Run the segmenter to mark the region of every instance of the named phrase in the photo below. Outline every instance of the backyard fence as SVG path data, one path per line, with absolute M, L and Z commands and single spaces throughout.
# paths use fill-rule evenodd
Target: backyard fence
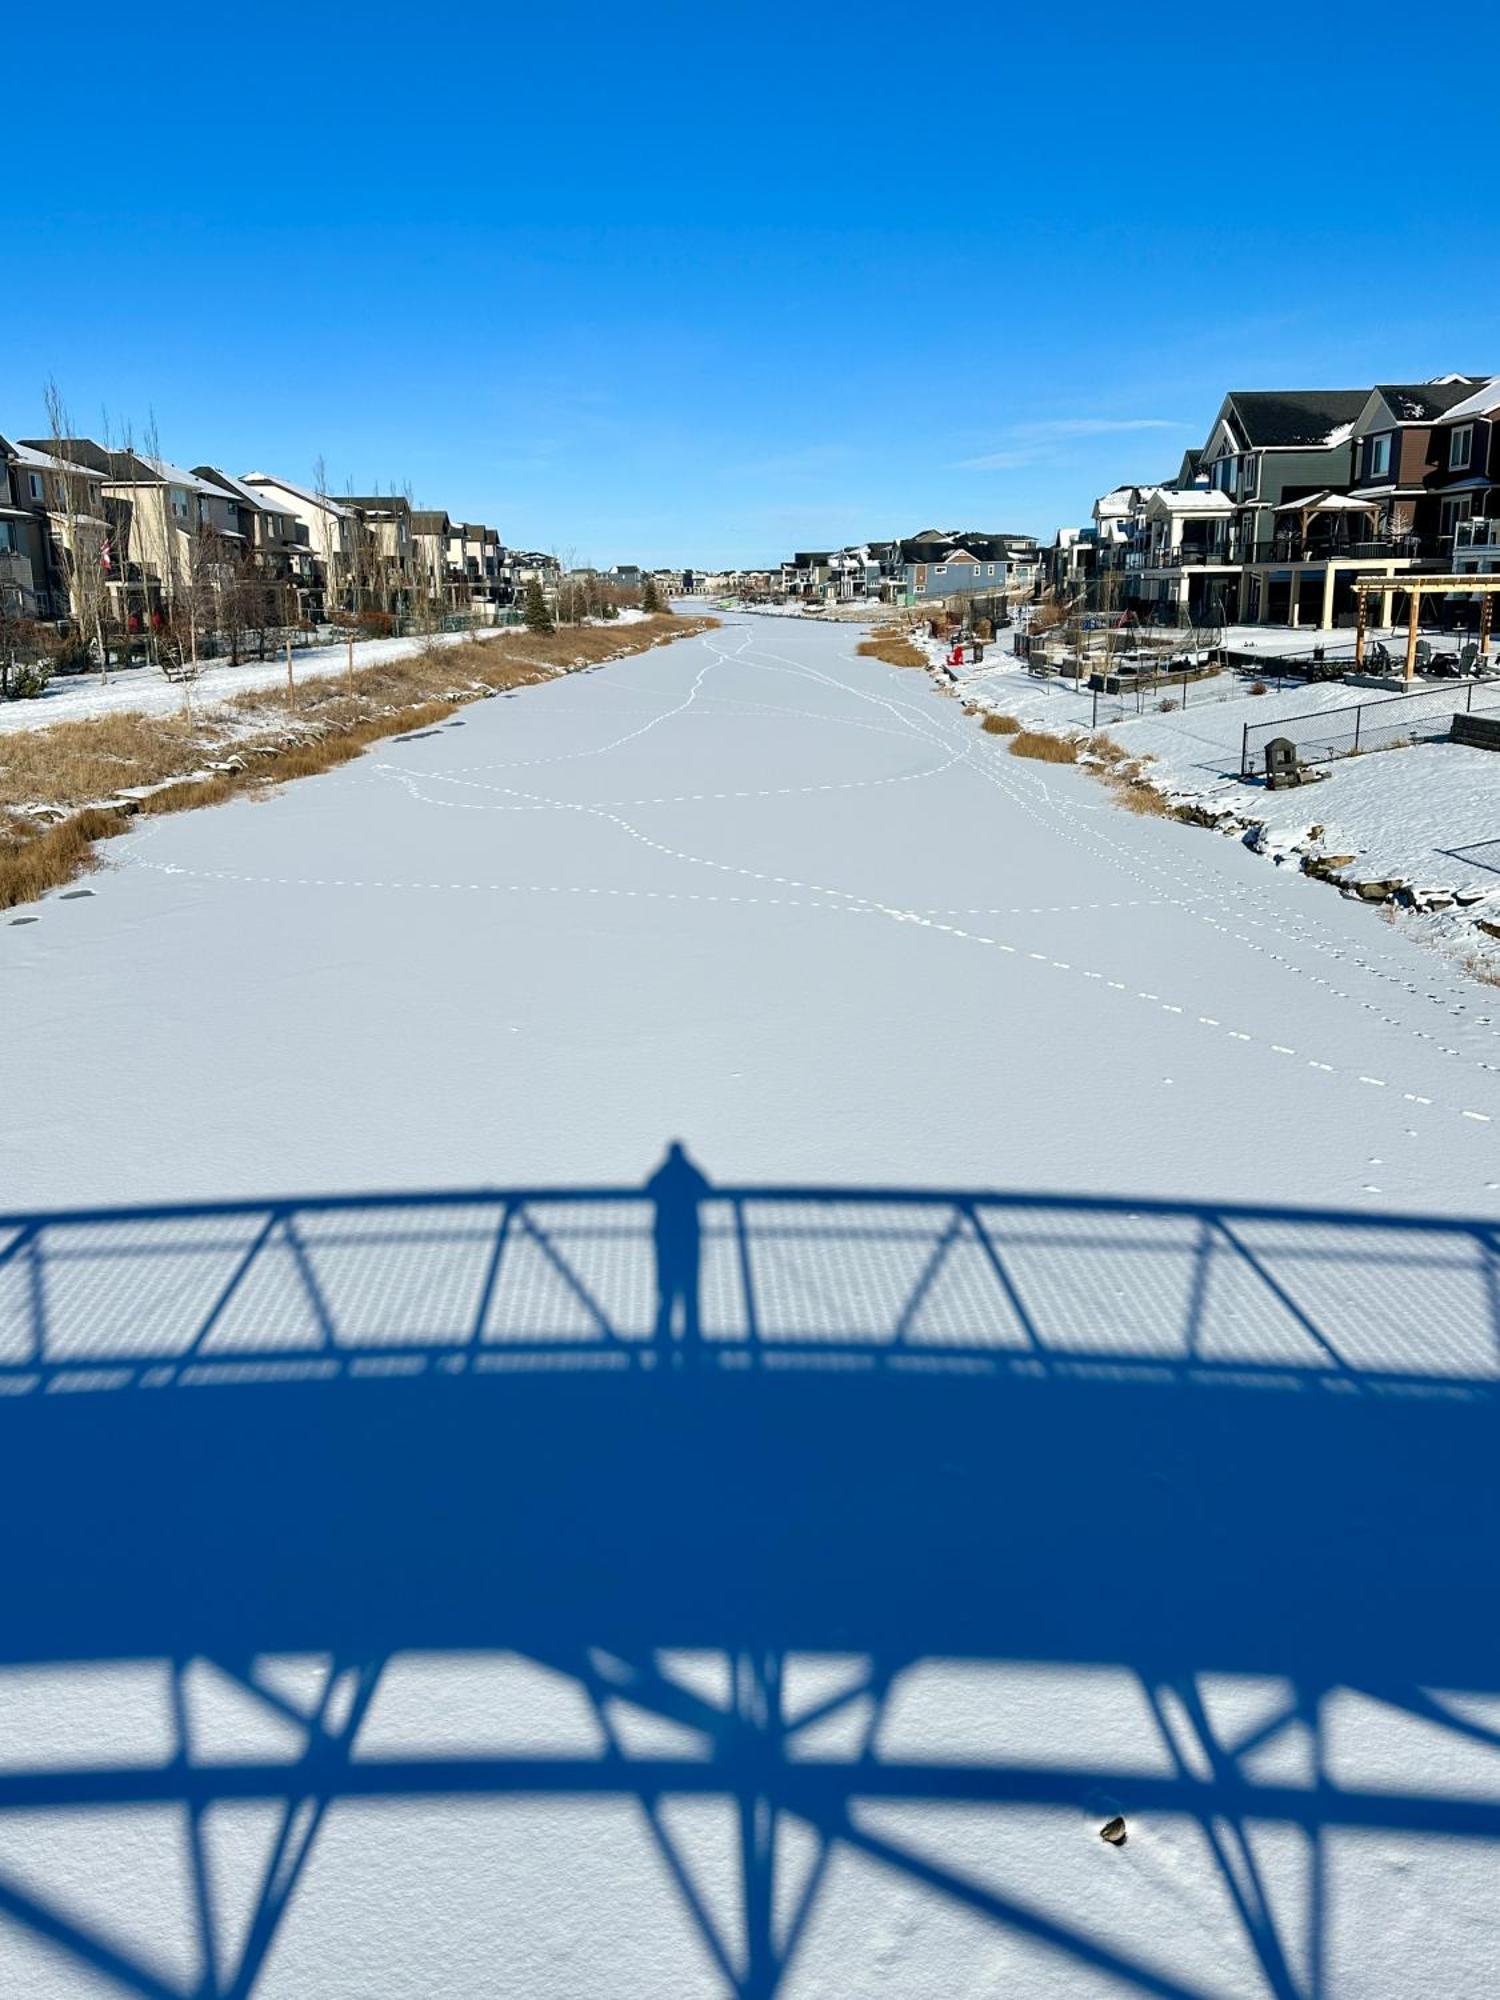
M 1445 738 L 1455 713 L 1500 714 L 1500 684 L 1490 679 L 1454 682 L 1407 695 L 1397 695 L 1244 725 L 1240 771 L 1242 780 L 1264 775 L 1266 745 L 1274 739 L 1287 739 L 1294 743 L 1299 766 L 1325 764 L 1345 757 L 1419 741 Z

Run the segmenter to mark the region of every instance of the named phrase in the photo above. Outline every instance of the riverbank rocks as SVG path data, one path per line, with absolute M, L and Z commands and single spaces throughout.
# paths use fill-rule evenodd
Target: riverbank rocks
M 1352 854 L 1321 854 L 1309 853 L 1302 856 L 1303 872 L 1317 880 L 1329 882 L 1339 882 L 1342 872 L 1356 861 L 1357 856 Z

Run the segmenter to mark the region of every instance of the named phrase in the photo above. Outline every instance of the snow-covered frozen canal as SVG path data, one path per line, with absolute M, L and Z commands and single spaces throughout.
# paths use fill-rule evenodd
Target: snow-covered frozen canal
M 481 1182 L 638 1179 L 668 1136 L 681 1136 L 716 1178 L 977 1184 L 1500 1212 L 1500 999 L 1420 953 L 1366 910 L 1209 836 L 1126 817 L 1086 775 L 1017 761 L 917 676 L 854 657 L 855 632 L 765 618 L 465 711 L 453 723 L 266 801 L 161 821 L 121 843 L 86 897 L 48 899 L 32 924 L 0 928 L 7 1017 L 27 1025 L 8 1047 L 0 1183 L 17 1205 Z
M 1018 761 L 920 677 L 856 657 L 851 629 L 748 618 L 668 648 L 485 704 L 269 799 L 152 822 L 82 885 L 0 925 L 7 1027 L 0 1077 L 0 1994 L 217 2000 L 979 2000 L 980 1995 L 1405 2000 L 1489 1991 L 1500 1969 L 1500 1422 L 1500 1049 L 1490 999 L 1364 910 L 1221 839 L 1122 813 L 1086 774 Z M 641 1187 L 676 1138 L 712 1185 L 677 1167 Z

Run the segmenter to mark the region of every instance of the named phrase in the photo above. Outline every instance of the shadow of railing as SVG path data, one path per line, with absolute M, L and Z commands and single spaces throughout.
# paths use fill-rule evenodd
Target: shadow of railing
M 0 1216 L 0 1388 L 143 1386 L 543 1365 L 634 1367 L 807 1365 L 1170 1371 L 1198 1376 L 1330 1377 L 1341 1387 L 1492 1383 L 1500 1378 L 1500 1278 L 1495 1224 L 1482 1220 L 956 1190 L 716 1186 L 699 1207 L 693 1243 L 700 1337 L 658 1324 L 660 1245 L 653 1254 L 654 1206 L 637 1187 L 486 1190 L 213 1203 Z
M 495 1946 L 472 1990 L 777 1995 L 799 1978 L 852 1992 L 887 1914 L 910 1954 L 869 1975 L 892 1991 L 955 1990 L 1009 1944 L 1018 1981 L 1069 1976 L 1164 1996 L 1376 1990 L 1389 1865 L 1493 1871 L 1500 1834 L 1500 1604 L 1491 1544 L 1500 1509 L 1500 1297 L 1489 1221 L 931 1189 L 716 1187 L 670 1230 L 640 1188 L 519 1189 L 194 1204 L 0 1218 L 0 1520 L 7 1524 L 0 1644 L 0 1980 L 16 1938 L 109 1990 L 201 2000 L 331 1988 L 329 1966 L 370 1932 L 370 1991 L 470 1991 L 421 1926 L 423 1843 L 440 1808 L 464 1831 L 436 1851 L 449 1905 Z M 578 1934 L 609 1939 L 609 1966 L 549 1957 L 535 1941 L 548 1873 L 566 1882 Z M 1433 1990 L 1474 1990 L 1485 1937 L 1454 1925 L 1430 1941 Z M 460 1854 L 482 1838 L 481 1888 L 463 1890 Z M 1118 1856 L 1096 1834 L 1116 1811 L 1131 1830 Z

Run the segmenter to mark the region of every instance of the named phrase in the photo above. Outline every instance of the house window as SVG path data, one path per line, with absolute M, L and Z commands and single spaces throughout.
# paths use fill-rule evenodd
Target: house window
M 14 523 L 7 521 L 0 521 L 0 553 L 15 552 L 17 547 L 16 529 Z
M 29 476 L 30 496 L 32 500 L 40 502 L 45 500 L 45 486 L 43 476 L 36 472 L 31 472 Z
M 1258 460 L 1254 455 L 1248 454 L 1240 460 L 1240 493 L 1242 498 L 1254 498 L 1258 488 Z
M 935 574 L 942 575 L 946 574 L 947 568 L 947 564 L 937 564 L 935 567 Z
M 1458 524 L 1471 518 L 1472 497 L 1468 494 L 1443 500 L 1440 507 L 1440 533 L 1444 535 L 1452 534 Z
M 1448 463 L 1450 469 L 1459 469 L 1467 467 L 1470 463 L 1473 431 L 1472 425 L 1463 425 L 1454 429 L 1450 436 L 1449 456 Z
M 1388 433 L 1369 439 L 1367 450 L 1366 476 L 1370 478 L 1384 477 L 1389 473 L 1391 440 Z
M 995 574 L 995 565 L 992 563 L 987 565 L 986 572 L 987 575 L 993 577 Z

